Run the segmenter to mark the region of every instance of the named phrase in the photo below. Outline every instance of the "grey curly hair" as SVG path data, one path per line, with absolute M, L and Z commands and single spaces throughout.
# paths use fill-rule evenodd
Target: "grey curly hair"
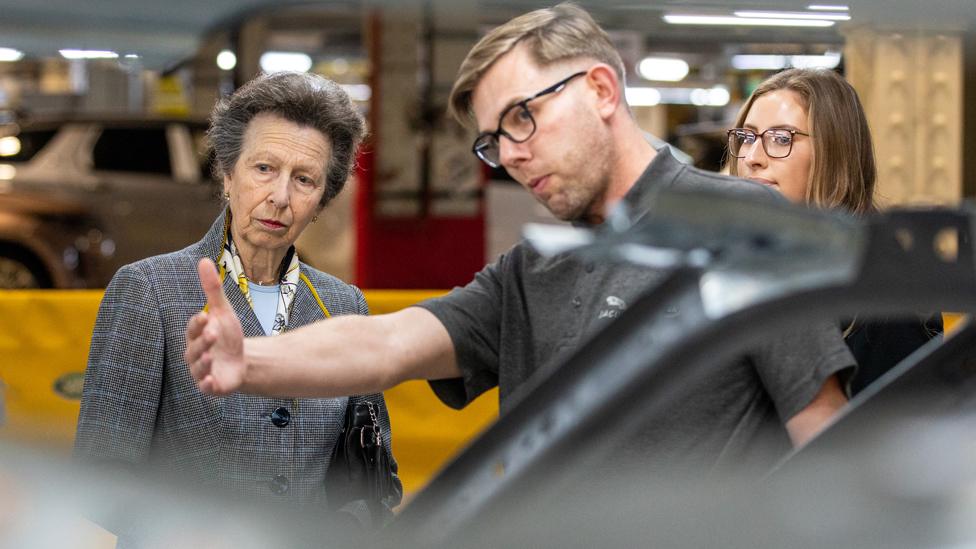
M 319 130 L 331 143 L 331 155 L 326 166 L 326 188 L 319 206 L 324 206 L 342 190 L 355 162 L 355 153 L 364 136 L 364 119 L 346 93 L 338 84 L 318 75 L 294 72 L 277 72 L 256 77 L 230 95 L 219 100 L 212 110 L 207 135 L 214 160 L 213 175 L 218 180 L 231 174 L 240 155 L 247 126 L 254 117 L 261 113 L 273 113 L 299 125 Z

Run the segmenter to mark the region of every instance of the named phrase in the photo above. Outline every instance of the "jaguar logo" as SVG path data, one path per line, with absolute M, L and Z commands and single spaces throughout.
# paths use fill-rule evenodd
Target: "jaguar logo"
M 616 318 L 627 306 L 625 301 L 618 297 L 610 295 L 606 297 L 605 302 L 606 301 L 607 308 L 601 311 L 598 316 L 599 319 L 608 318 Z

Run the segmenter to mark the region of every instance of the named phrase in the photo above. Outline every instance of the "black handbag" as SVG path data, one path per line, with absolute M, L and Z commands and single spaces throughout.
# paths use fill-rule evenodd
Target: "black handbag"
M 377 418 L 377 410 L 373 402 L 355 402 L 347 408 L 343 429 L 337 440 L 325 481 L 329 507 L 336 511 L 352 501 L 364 500 L 373 518 L 373 524 L 380 524 L 392 513 L 384 500 L 393 496 L 397 502 L 401 485 L 394 480 L 394 465 L 382 439 L 382 431 Z

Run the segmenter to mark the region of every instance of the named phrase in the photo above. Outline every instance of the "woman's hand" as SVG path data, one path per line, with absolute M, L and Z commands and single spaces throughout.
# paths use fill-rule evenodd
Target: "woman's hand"
M 243 383 L 247 365 L 244 359 L 244 340 L 240 321 L 225 295 L 214 263 L 209 258 L 202 258 L 198 264 L 198 275 L 209 304 L 208 311 L 198 313 L 191 318 L 187 326 L 185 359 L 193 376 L 202 392 L 217 395 L 227 395 L 240 389 Z

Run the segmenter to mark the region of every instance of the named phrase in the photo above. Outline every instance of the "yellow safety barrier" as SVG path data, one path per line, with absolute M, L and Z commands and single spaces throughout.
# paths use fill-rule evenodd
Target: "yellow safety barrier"
M 498 397 L 497 388 L 483 395 L 462 410 L 456 411 L 446 407 L 434 395 L 426 382 L 411 381 L 384 392 L 391 417 L 392 429 L 394 436 L 394 451 L 400 467 L 400 474 L 407 496 L 415 490 L 421 488 L 446 461 L 464 447 L 468 441 L 487 427 L 498 416 Z M 396 311 L 428 298 L 443 294 L 443 291 L 425 290 L 364 290 L 371 314 L 384 314 Z
M 959 313 L 947 313 L 942 313 L 944 329 L 944 332 L 947 336 L 953 333 L 962 326 L 964 320 L 968 319 L 967 315 Z
M 0 380 L 6 403 L 5 422 L 0 428 L 0 439 L 13 440 L 62 453 L 69 452 L 73 440 L 91 335 L 102 292 L 93 290 L 45 290 L 41 291 L 0 291 Z M 401 479 L 408 495 L 419 488 L 453 455 L 497 417 L 497 391 L 488 392 L 461 412 L 446 408 L 433 394 L 425 382 L 408 382 L 386 392 L 394 436 L 394 452 L 399 462 Z M 444 292 L 376 290 L 365 292 L 372 314 L 392 312 Z
M 4 391 L 6 421 L 0 427 L 0 439 L 13 440 L 63 453 L 68 452 L 73 440 L 91 333 L 102 292 L 85 290 L 46 290 L 42 291 L 0 291 L 0 390 Z M 418 489 L 453 455 L 497 417 L 497 391 L 491 391 L 460 412 L 451 410 L 438 401 L 425 382 L 408 382 L 386 392 L 394 434 L 394 451 L 400 465 L 400 474 L 408 494 Z M 425 291 L 372 290 L 365 293 L 373 315 L 395 311 L 443 292 Z M 961 315 L 945 314 L 945 322 L 947 334 L 960 322 Z

